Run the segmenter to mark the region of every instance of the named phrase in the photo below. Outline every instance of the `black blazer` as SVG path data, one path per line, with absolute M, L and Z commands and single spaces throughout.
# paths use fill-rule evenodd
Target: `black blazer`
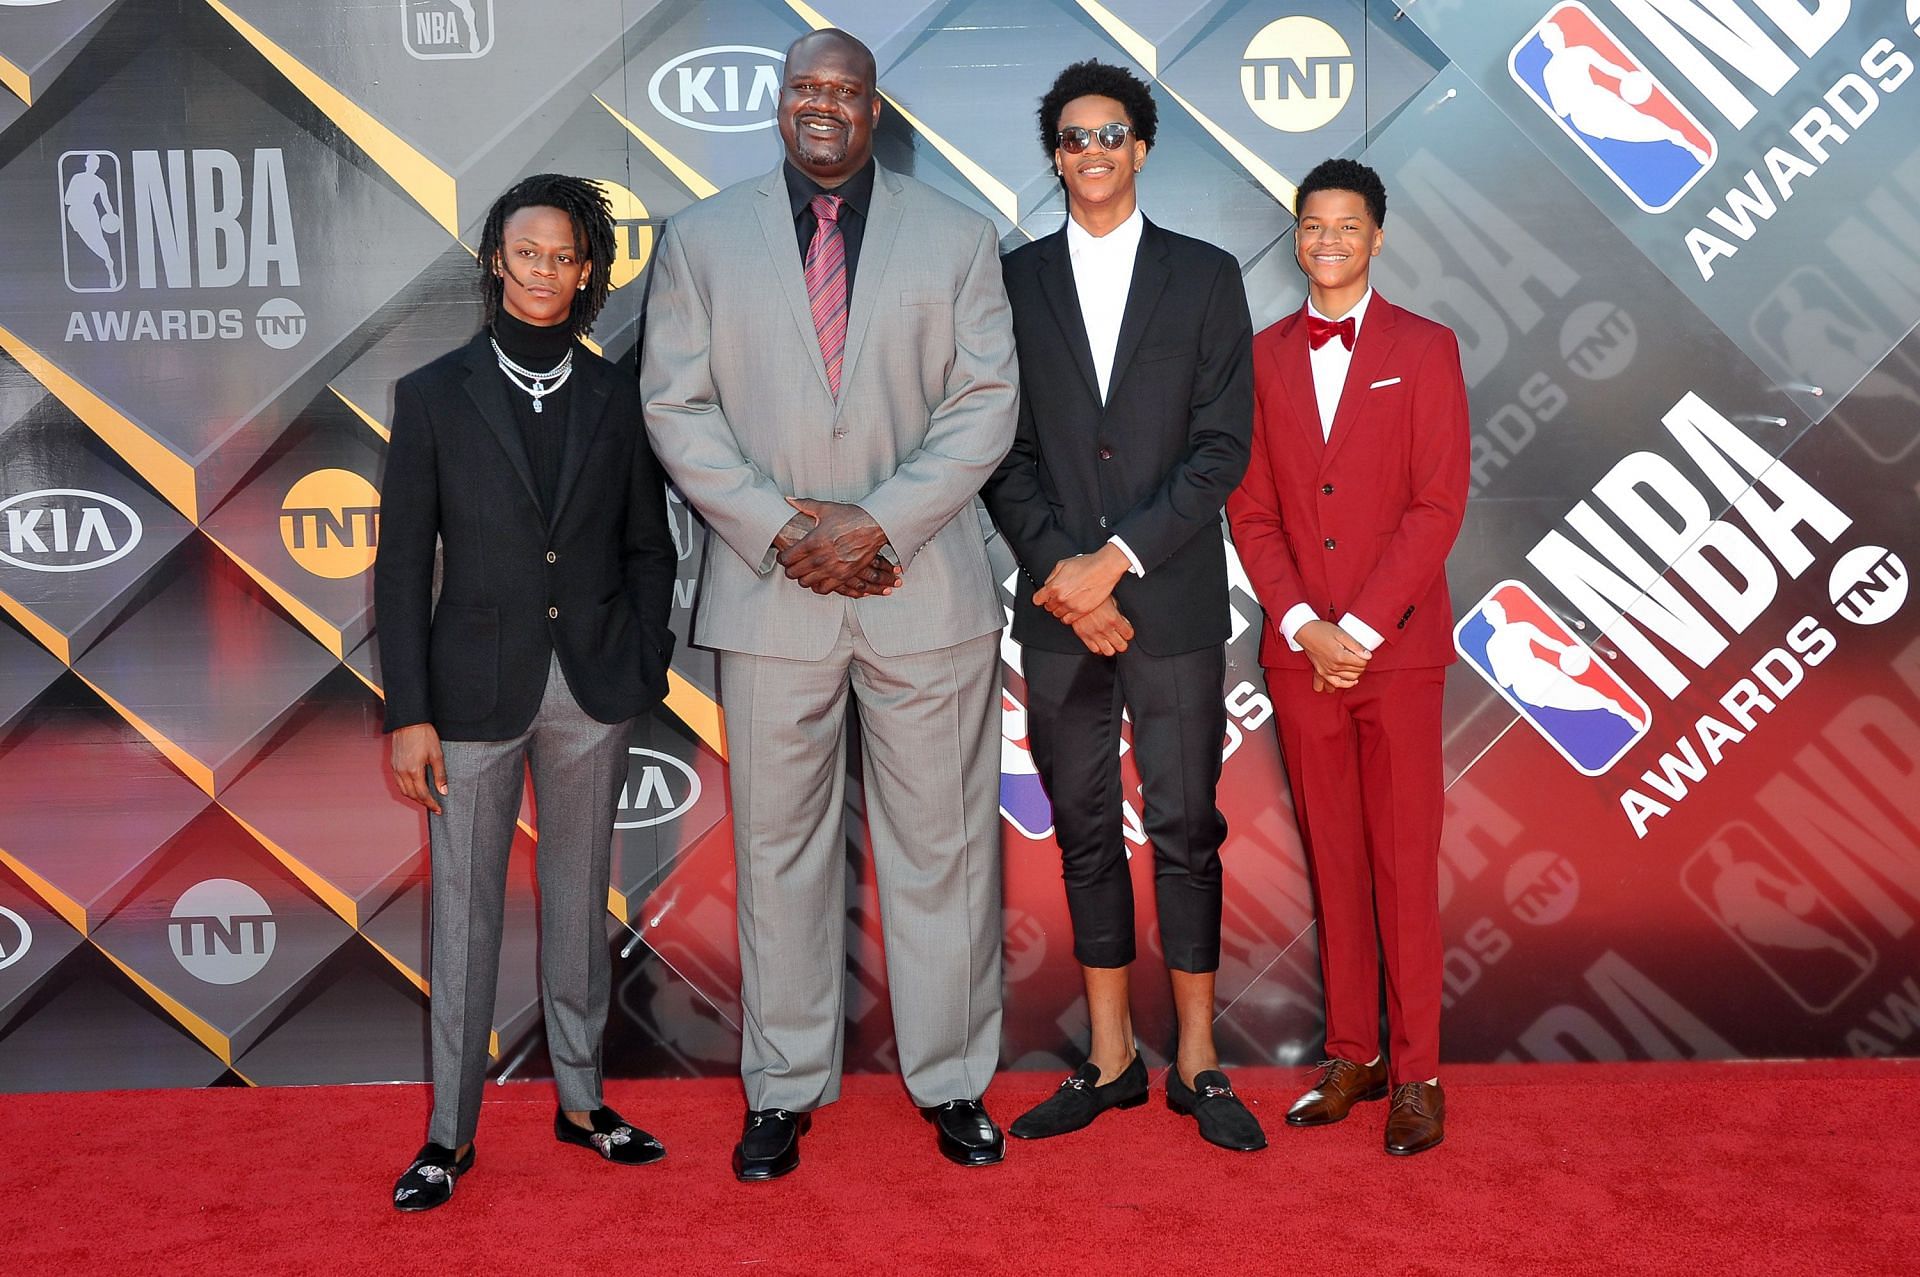
M 575 347 L 556 509 L 543 512 L 503 378 L 484 331 L 471 342 L 400 379 L 382 487 L 381 537 L 375 568 L 375 622 L 386 694 L 386 730 L 430 721 L 445 740 L 500 740 L 524 732 L 539 708 L 554 650 L 578 705 L 599 721 L 613 723 L 637 715 L 664 698 L 673 639 L 668 623 L 677 558 L 666 520 L 664 478 L 648 444 L 635 382 L 583 347 Z M 443 545 L 443 582 L 437 608 L 432 599 L 436 536 Z
M 1045 651 L 1084 652 L 1074 632 L 1030 601 L 1057 562 L 1119 536 L 1142 562 L 1144 577 L 1125 576 L 1114 591 L 1117 605 L 1135 628 L 1134 642 L 1149 654 L 1170 655 L 1225 641 L 1230 631 L 1221 511 L 1248 465 L 1253 408 L 1250 318 L 1237 261 L 1221 248 L 1147 224 L 1143 227 L 1104 408 L 1078 299 L 1065 229 L 1011 252 L 1002 261 L 1018 347 L 1022 394 L 1015 443 L 984 491 L 987 507 L 1018 557 L 1026 580 L 1014 604 L 1013 637 Z

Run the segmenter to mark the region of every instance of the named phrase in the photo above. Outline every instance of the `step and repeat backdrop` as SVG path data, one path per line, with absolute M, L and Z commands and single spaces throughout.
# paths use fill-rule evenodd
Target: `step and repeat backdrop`
M 1559 1060 L 1912 1054 L 1920 1039 L 1920 637 L 1908 574 L 1920 557 L 1920 0 L 356 0 L 0 0 L 0 1091 L 421 1078 L 427 997 L 425 821 L 388 782 L 371 574 L 394 380 L 474 331 L 477 220 L 516 176 L 559 169 L 602 182 L 620 218 L 614 294 L 594 337 L 612 358 L 632 358 L 658 228 L 681 208 L 774 166 L 780 50 L 810 26 L 842 25 L 874 47 L 886 98 L 879 157 L 994 218 L 1008 247 L 1061 227 L 1063 199 L 1033 134 L 1036 100 L 1062 65 L 1091 56 L 1130 65 L 1154 83 L 1163 123 L 1141 187 L 1149 216 L 1235 253 L 1261 325 L 1300 304 L 1291 240 L 1293 182 L 1328 154 L 1378 167 L 1392 192 L 1380 290 L 1458 331 L 1473 401 L 1473 499 L 1450 569 L 1459 621 L 1447 716 L 1449 808 L 1442 883 L 1450 1060 Z M 739 1041 L 727 752 L 710 655 L 682 644 L 668 703 L 634 733 L 606 921 L 617 964 L 609 1068 L 640 1075 L 727 1073 Z M 1233 591 L 1222 806 L 1231 824 L 1220 1040 L 1231 1064 L 1310 1062 L 1321 1045 L 1312 902 L 1255 649 L 1262 615 L 1240 576 Z M 1048 805 L 1026 747 L 1020 650 L 1003 647 L 1008 1066 L 1053 1069 L 1074 1058 L 1084 1025 Z M 530 804 L 523 817 L 495 1019 L 498 1075 L 542 1073 Z M 848 823 L 849 1067 L 892 1064 L 880 931 L 857 810 Z M 705 530 L 676 502 L 679 631 L 696 606 Z M 1138 1022 L 1150 1057 L 1172 1046 L 1168 995 L 1143 961 Z M 1130 769 L 1129 836 L 1143 888 L 1150 865 Z

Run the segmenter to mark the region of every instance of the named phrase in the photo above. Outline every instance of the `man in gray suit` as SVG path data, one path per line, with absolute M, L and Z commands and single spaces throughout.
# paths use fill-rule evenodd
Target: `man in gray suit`
M 872 53 L 848 33 L 830 29 L 803 36 L 788 50 L 778 118 L 787 158 L 769 175 L 728 188 L 673 218 L 657 249 L 640 381 L 648 430 L 667 473 L 711 528 L 695 641 L 719 651 L 736 841 L 747 1121 L 733 1164 L 741 1180 L 768 1180 L 794 1169 L 811 1110 L 838 1097 L 843 1048 L 844 929 L 843 750 L 849 693 L 860 714 L 868 805 L 899 1059 L 909 1093 L 936 1128 L 941 1152 L 965 1166 L 1000 1161 L 1002 1137 L 980 1102 L 999 1055 L 1002 938 L 998 822 L 998 636 L 1004 617 L 988 564 L 978 491 L 1011 445 L 1017 409 L 1015 346 L 991 223 L 871 158 L 880 109 Z

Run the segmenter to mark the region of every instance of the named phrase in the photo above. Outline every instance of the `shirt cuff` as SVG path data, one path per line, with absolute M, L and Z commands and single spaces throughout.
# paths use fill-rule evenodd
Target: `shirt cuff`
M 1115 535 L 1108 538 L 1108 543 L 1119 549 L 1128 561 L 1130 573 L 1137 577 L 1144 577 L 1144 568 L 1141 562 L 1131 549 L 1119 536 Z
M 1349 612 L 1343 615 L 1338 623 L 1340 627 L 1370 652 L 1377 650 L 1386 641 L 1377 631 Z
M 1292 606 L 1282 617 L 1278 626 L 1279 631 L 1291 650 L 1296 651 L 1304 650 L 1296 638 L 1297 632 L 1306 624 L 1316 619 L 1317 614 L 1312 606 L 1304 601 Z

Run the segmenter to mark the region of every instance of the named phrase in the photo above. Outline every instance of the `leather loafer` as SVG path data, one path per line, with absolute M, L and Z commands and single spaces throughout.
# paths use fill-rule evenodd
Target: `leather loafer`
M 1385 1133 L 1385 1148 L 1388 1153 L 1397 1156 L 1410 1156 L 1440 1145 L 1444 1137 L 1444 1095 L 1438 1083 L 1413 1082 L 1402 1084 L 1393 1090 Z
M 1205 1070 L 1196 1076 L 1194 1087 L 1190 1088 L 1182 1081 L 1176 1066 L 1167 1073 L 1167 1102 L 1172 1111 L 1195 1117 L 1203 1138 L 1216 1146 L 1236 1151 L 1255 1151 L 1266 1148 L 1267 1142 L 1260 1124 L 1233 1091 L 1225 1074 L 1217 1070 Z
M 736 1178 L 743 1182 L 755 1182 L 769 1180 L 785 1175 L 798 1167 L 800 1159 L 800 1138 L 810 1127 L 810 1115 L 776 1108 L 748 1111 L 742 1136 L 733 1153 L 732 1164 Z
M 1042 1139 L 1083 1129 L 1104 1111 L 1138 1107 L 1148 1099 L 1148 1073 L 1142 1060 L 1137 1053 L 1131 1062 L 1113 1081 L 1103 1085 L 1098 1084 L 1099 1067 L 1091 1062 L 1085 1063 L 1063 1082 L 1052 1095 L 1014 1121 L 1008 1132 L 1022 1139 Z
M 577 1126 L 561 1111 L 556 1112 L 554 1133 L 559 1141 L 596 1150 L 605 1160 L 622 1165 L 642 1165 L 660 1160 L 666 1153 L 664 1146 L 652 1135 L 627 1123 L 612 1108 L 600 1107 L 590 1113 L 591 1130 Z
M 922 1108 L 922 1115 L 935 1126 L 939 1150 L 951 1161 L 962 1166 L 984 1166 L 1000 1162 L 1004 1155 L 1004 1140 L 1000 1131 L 980 1101 L 962 1099 Z
M 450 1200 L 456 1180 L 474 1165 L 475 1150 L 470 1144 L 464 1156 L 456 1158 L 452 1149 L 430 1141 L 422 1147 L 407 1170 L 396 1182 L 392 1200 L 395 1208 L 406 1213 L 434 1209 Z
M 1290 1106 L 1285 1119 L 1289 1125 L 1305 1127 L 1330 1124 L 1345 1120 L 1355 1103 L 1386 1098 L 1388 1073 L 1384 1056 L 1370 1065 L 1339 1058 L 1320 1061 L 1318 1067 L 1324 1070 L 1314 1087 L 1303 1094 Z

